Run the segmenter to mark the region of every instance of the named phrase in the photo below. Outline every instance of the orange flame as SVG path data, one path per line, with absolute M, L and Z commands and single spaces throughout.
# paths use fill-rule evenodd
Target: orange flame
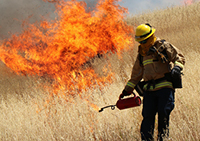
M 92 68 L 83 69 L 83 65 L 92 58 L 99 54 L 104 54 L 110 51 L 115 52 L 119 55 L 121 50 L 128 48 L 133 41 L 131 36 L 132 32 L 132 27 L 128 26 L 124 20 L 124 15 L 128 10 L 117 4 L 117 0 L 100 0 L 96 8 L 96 11 L 86 12 L 86 2 L 78 2 L 74 0 L 67 2 L 63 0 L 45 0 L 56 4 L 56 11 L 58 15 L 57 19 L 51 22 L 43 21 L 42 22 L 28 25 L 20 35 L 14 35 L 9 39 L 5 40 L 0 46 L 0 58 L 6 65 L 8 67 L 18 74 L 25 75 L 30 75 L 47 76 L 53 80 L 52 86 L 56 95 L 60 91 L 64 91 L 65 95 L 75 95 L 77 91 L 80 92 L 87 89 L 88 87 L 106 83 L 111 80 L 112 73 L 109 73 L 103 77 L 99 77 Z

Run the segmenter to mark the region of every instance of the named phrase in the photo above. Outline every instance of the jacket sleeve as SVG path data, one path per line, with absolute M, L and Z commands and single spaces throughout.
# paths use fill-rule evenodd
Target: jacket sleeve
M 185 63 L 185 59 L 184 56 L 180 50 L 173 45 L 169 43 L 167 43 L 166 46 L 167 46 L 166 50 L 168 58 L 169 61 L 174 63 L 174 66 L 178 66 L 183 69 Z
M 134 88 L 138 82 L 142 79 L 143 75 L 143 68 L 141 64 L 140 65 L 139 55 L 139 53 L 136 59 L 135 63 L 132 69 L 131 79 L 128 81 L 125 87 L 125 89 L 127 92 L 131 92 L 135 89 Z

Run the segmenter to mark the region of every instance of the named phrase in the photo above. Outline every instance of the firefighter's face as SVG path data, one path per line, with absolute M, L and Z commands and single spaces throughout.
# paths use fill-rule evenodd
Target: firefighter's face
M 141 44 L 146 44 L 149 38 L 146 39 L 139 42 Z

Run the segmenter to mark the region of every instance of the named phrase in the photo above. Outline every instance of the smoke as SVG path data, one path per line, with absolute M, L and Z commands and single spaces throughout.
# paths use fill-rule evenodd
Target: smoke
M 42 0 L 0 0 L 0 14 L 1 12 L 0 21 L 0 40 L 7 38 L 9 38 L 11 34 L 20 33 L 22 29 L 22 26 L 21 26 L 24 20 L 29 20 L 30 23 L 33 23 L 40 20 L 44 17 L 45 19 L 50 20 L 55 18 L 55 12 L 54 14 L 55 8 L 54 4 L 46 2 L 45 2 Z M 98 0 L 76 0 L 79 1 L 85 1 L 87 5 L 87 11 L 89 11 L 93 10 L 98 2 Z
M 16 33 L 21 31 L 22 29 L 22 27 L 21 26 L 23 21 L 29 19 L 30 22 L 32 23 L 38 21 L 43 17 L 45 17 L 48 21 L 48 19 L 52 19 L 55 17 L 54 10 L 55 9 L 53 4 L 47 3 L 41 0 L 1 0 L 0 3 L 0 14 L 1 12 L 0 21 L 0 38 L 1 40 L 9 37 L 11 33 Z
M 32 23 L 36 21 L 38 21 L 43 17 L 44 17 L 48 20 L 56 18 L 55 17 L 55 12 L 54 14 L 55 9 L 54 4 L 46 2 L 42 0 L 0 0 L 0 14 L 1 12 L 0 21 L 0 40 L 4 39 L 9 37 L 10 33 L 14 33 L 19 32 L 23 29 L 22 28 L 21 26 L 23 21 L 28 19 Z M 179 5 L 184 2 L 187 1 L 191 1 L 189 0 L 159 0 L 152 0 L 148 1 L 144 0 L 136 1 L 138 2 L 131 0 L 122 0 L 119 4 L 124 7 L 128 8 L 130 14 L 136 14 L 141 12 L 142 11 L 158 9 L 166 7 L 173 5 Z M 89 11 L 93 10 L 98 2 L 98 0 L 76 0 L 79 1 L 85 1 L 87 5 L 87 11 Z M 194 1 L 200 1 L 198 0 L 191 0 Z
M 89 10 L 93 10 L 97 4 L 98 2 L 98 0 L 77 0 L 80 1 L 85 1 L 87 5 L 87 9 Z

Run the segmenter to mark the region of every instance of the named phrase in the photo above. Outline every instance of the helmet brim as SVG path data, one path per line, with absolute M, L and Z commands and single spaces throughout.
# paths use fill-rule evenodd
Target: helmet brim
M 141 38 L 135 38 L 135 41 L 139 42 L 144 40 L 148 38 L 154 34 L 156 30 L 157 29 L 152 28 L 152 30 L 151 34 L 148 35 L 148 36 Z

